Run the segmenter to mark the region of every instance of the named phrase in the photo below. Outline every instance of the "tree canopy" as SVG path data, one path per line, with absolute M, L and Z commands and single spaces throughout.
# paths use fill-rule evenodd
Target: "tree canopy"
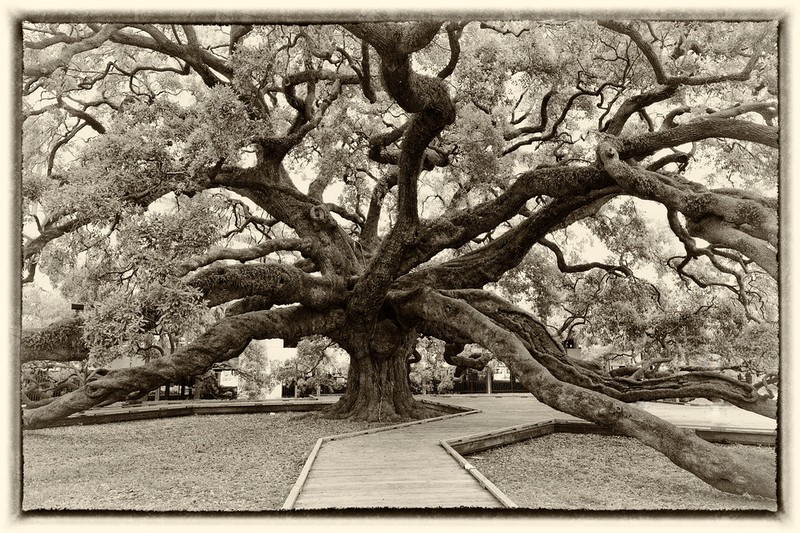
M 105 361 L 147 348 L 154 334 L 184 338 L 182 346 L 141 366 L 109 372 L 48 404 L 23 413 L 24 428 L 44 427 L 74 412 L 142 393 L 239 355 L 253 339 L 282 338 L 288 344 L 333 341 L 350 356 L 346 393 L 327 415 L 376 420 L 422 417 L 429 412 L 410 395 L 409 369 L 420 358 L 416 342 L 444 341 L 444 361 L 459 367 L 481 368 L 497 357 L 542 403 L 637 438 L 721 490 L 775 497 L 775 482 L 760 468 L 636 408 L 630 402 L 681 397 L 717 398 L 774 418 L 777 404 L 771 393 L 718 371 L 722 365 L 744 364 L 761 374 L 777 372 L 778 186 L 779 171 L 778 26 L 774 21 L 523 20 L 519 21 L 428 20 L 401 22 L 226 24 L 149 23 L 138 17 L 134 23 L 60 22 L 45 18 L 22 22 L 22 150 L 23 284 L 36 284 L 43 274 L 66 299 L 88 304 L 84 314 L 22 333 L 21 362 L 43 359 Z M 562 342 L 575 334 L 604 354 L 636 353 L 641 370 L 622 377 L 568 356 Z

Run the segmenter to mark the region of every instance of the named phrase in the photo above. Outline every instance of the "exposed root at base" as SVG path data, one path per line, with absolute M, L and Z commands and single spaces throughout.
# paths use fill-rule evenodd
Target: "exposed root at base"
M 426 406 L 415 400 L 412 405 L 401 408 L 385 405 L 356 405 L 349 408 L 338 403 L 324 409 L 318 412 L 320 417 L 332 419 L 344 419 L 354 421 L 374 423 L 398 423 L 419 420 L 441 416 L 448 413 L 442 410 Z

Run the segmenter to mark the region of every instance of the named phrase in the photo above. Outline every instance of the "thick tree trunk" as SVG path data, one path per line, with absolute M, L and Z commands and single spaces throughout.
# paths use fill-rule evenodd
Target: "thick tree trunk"
M 417 337 L 416 331 L 407 332 L 402 338 L 398 333 L 400 328 L 388 321 L 382 321 L 369 343 L 370 349 L 369 353 L 361 357 L 351 356 L 346 392 L 336 404 L 326 411 L 325 415 L 334 418 L 346 418 L 371 422 L 392 422 L 430 417 L 439 414 L 413 399 L 408 378 L 408 360 L 413 352 Z M 355 348 L 350 353 L 358 353 Z
M 337 418 L 347 418 L 372 422 L 391 422 L 419 417 L 424 409 L 413 399 L 407 377 L 405 360 L 400 357 L 381 359 L 365 357 L 358 359 L 351 359 L 346 392 L 327 414 Z

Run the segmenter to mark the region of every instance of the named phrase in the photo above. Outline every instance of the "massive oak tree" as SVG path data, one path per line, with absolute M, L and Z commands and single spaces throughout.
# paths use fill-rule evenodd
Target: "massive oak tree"
M 775 497 L 776 483 L 769 467 L 747 462 L 629 404 L 636 401 L 688 397 L 723 399 L 741 408 L 776 418 L 776 399 L 751 385 L 706 368 L 676 367 L 620 377 L 567 356 L 562 342 L 582 317 L 572 308 L 561 328 L 549 328 L 542 308 L 504 296 L 509 278 L 525 272 L 529 292 L 547 293 L 556 273 L 577 287 L 577 275 L 633 280 L 651 288 L 655 303 L 672 298 L 637 274 L 637 268 L 674 276 L 670 291 L 710 291 L 733 298 L 748 322 L 776 321 L 774 283 L 778 276 L 778 177 L 777 26 L 774 22 L 566 21 L 441 21 L 215 25 L 135 22 L 23 22 L 22 112 L 23 284 L 36 284 L 42 273 L 67 297 L 90 304 L 84 315 L 22 333 L 21 360 L 96 360 L 151 349 L 153 334 L 183 335 L 187 342 L 141 366 L 95 375 L 82 388 L 23 414 L 23 427 L 35 430 L 86 408 L 139 395 L 239 355 L 253 339 L 282 338 L 290 345 L 315 334 L 329 338 L 350 355 L 347 391 L 327 415 L 370 420 L 396 420 L 426 416 L 428 411 L 411 396 L 408 375 L 420 336 L 444 341 L 447 363 L 480 369 L 491 355 L 505 363 L 532 394 L 554 408 L 639 439 L 720 490 Z M 668 350 L 667 338 L 679 336 L 681 324 L 719 304 L 674 310 L 646 333 Z M 589 257 L 578 235 L 590 235 L 611 259 Z M 651 370 L 672 358 L 654 359 Z

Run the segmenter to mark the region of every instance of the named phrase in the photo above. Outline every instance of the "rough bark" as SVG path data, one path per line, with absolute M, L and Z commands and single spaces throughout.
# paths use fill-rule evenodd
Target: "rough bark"
M 340 310 L 317 312 L 298 306 L 265 311 L 261 311 L 225 318 L 190 344 L 165 357 L 161 357 L 141 366 L 111 371 L 81 388 L 38 409 L 23 412 L 23 428 L 30 429 L 45 427 L 69 415 L 101 404 L 125 399 L 129 394 L 145 392 L 176 381 L 186 376 L 204 374 L 214 363 L 225 361 L 237 356 L 245 349 L 252 339 L 279 338 L 290 340 L 317 333 L 324 334 L 342 326 L 344 322 L 344 313 Z
M 520 337 L 498 325 L 487 316 L 462 300 L 451 298 L 432 290 L 422 290 L 396 303 L 410 316 L 415 316 L 422 321 L 420 328 L 432 323 L 437 334 L 452 330 L 457 338 L 471 338 L 492 352 L 509 367 L 522 384 L 542 402 L 561 411 L 609 428 L 617 433 L 635 438 L 666 455 L 672 462 L 722 491 L 771 498 L 776 498 L 776 478 L 769 465 L 750 462 L 730 451 L 715 446 L 699 438 L 692 431 L 678 428 L 653 415 L 602 394 L 559 380 L 534 358 Z
M 200 289 L 211 307 L 227 302 L 245 297 L 260 296 L 264 297 L 274 304 L 285 304 L 298 303 L 317 309 L 327 308 L 344 303 L 346 298 L 344 282 L 341 278 L 330 276 L 312 276 L 291 265 L 275 263 L 212 267 L 202 271 L 188 280 L 189 285 Z
M 743 253 L 757 264 L 775 280 L 779 280 L 779 267 L 777 251 L 769 246 L 766 241 L 747 234 L 731 224 L 726 222 L 718 217 L 709 216 L 696 220 L 687 220 L 687 230 L 692 235 L 703 239 L 712 244 L 723 246 Z
M 716 216 L 736 226 L 748 225 L 760 238 L 777 247 L 778 237 L 778 225 L 777 212 L 754 200 L 722 194 L 714 193 L 693 182 L 672 180 L 666 176 L 629 165 L 620 160 L 620 156 L 610 143 L 599 143 L 597 150 L 599 158 L 605 169 L 624 190 L 639 197 L 658 201 L 670 209 L 679 210 L 691 218 L 700 219 L 709 216 Z
M 377 323 L 369 342 L 369 351 L 366 355 L 358 357 L 351 355 L 358 352 L 356 348 L 348 348 L 351 354 L 346 391 L 337 403 L 326 411 L 326 415 L 335 418 L 345 418 L 375 422 L 382 422 L 424 418 L 434 414 L 431 410 L 413 399 L 408 378 L 408 360 L 413 355 L 418 335 L 415 330 L 402 331 L 399 325 L 392 321 L 386 319 Z M 339 343 L 346 347 L 353 342 L 346 335 Z

